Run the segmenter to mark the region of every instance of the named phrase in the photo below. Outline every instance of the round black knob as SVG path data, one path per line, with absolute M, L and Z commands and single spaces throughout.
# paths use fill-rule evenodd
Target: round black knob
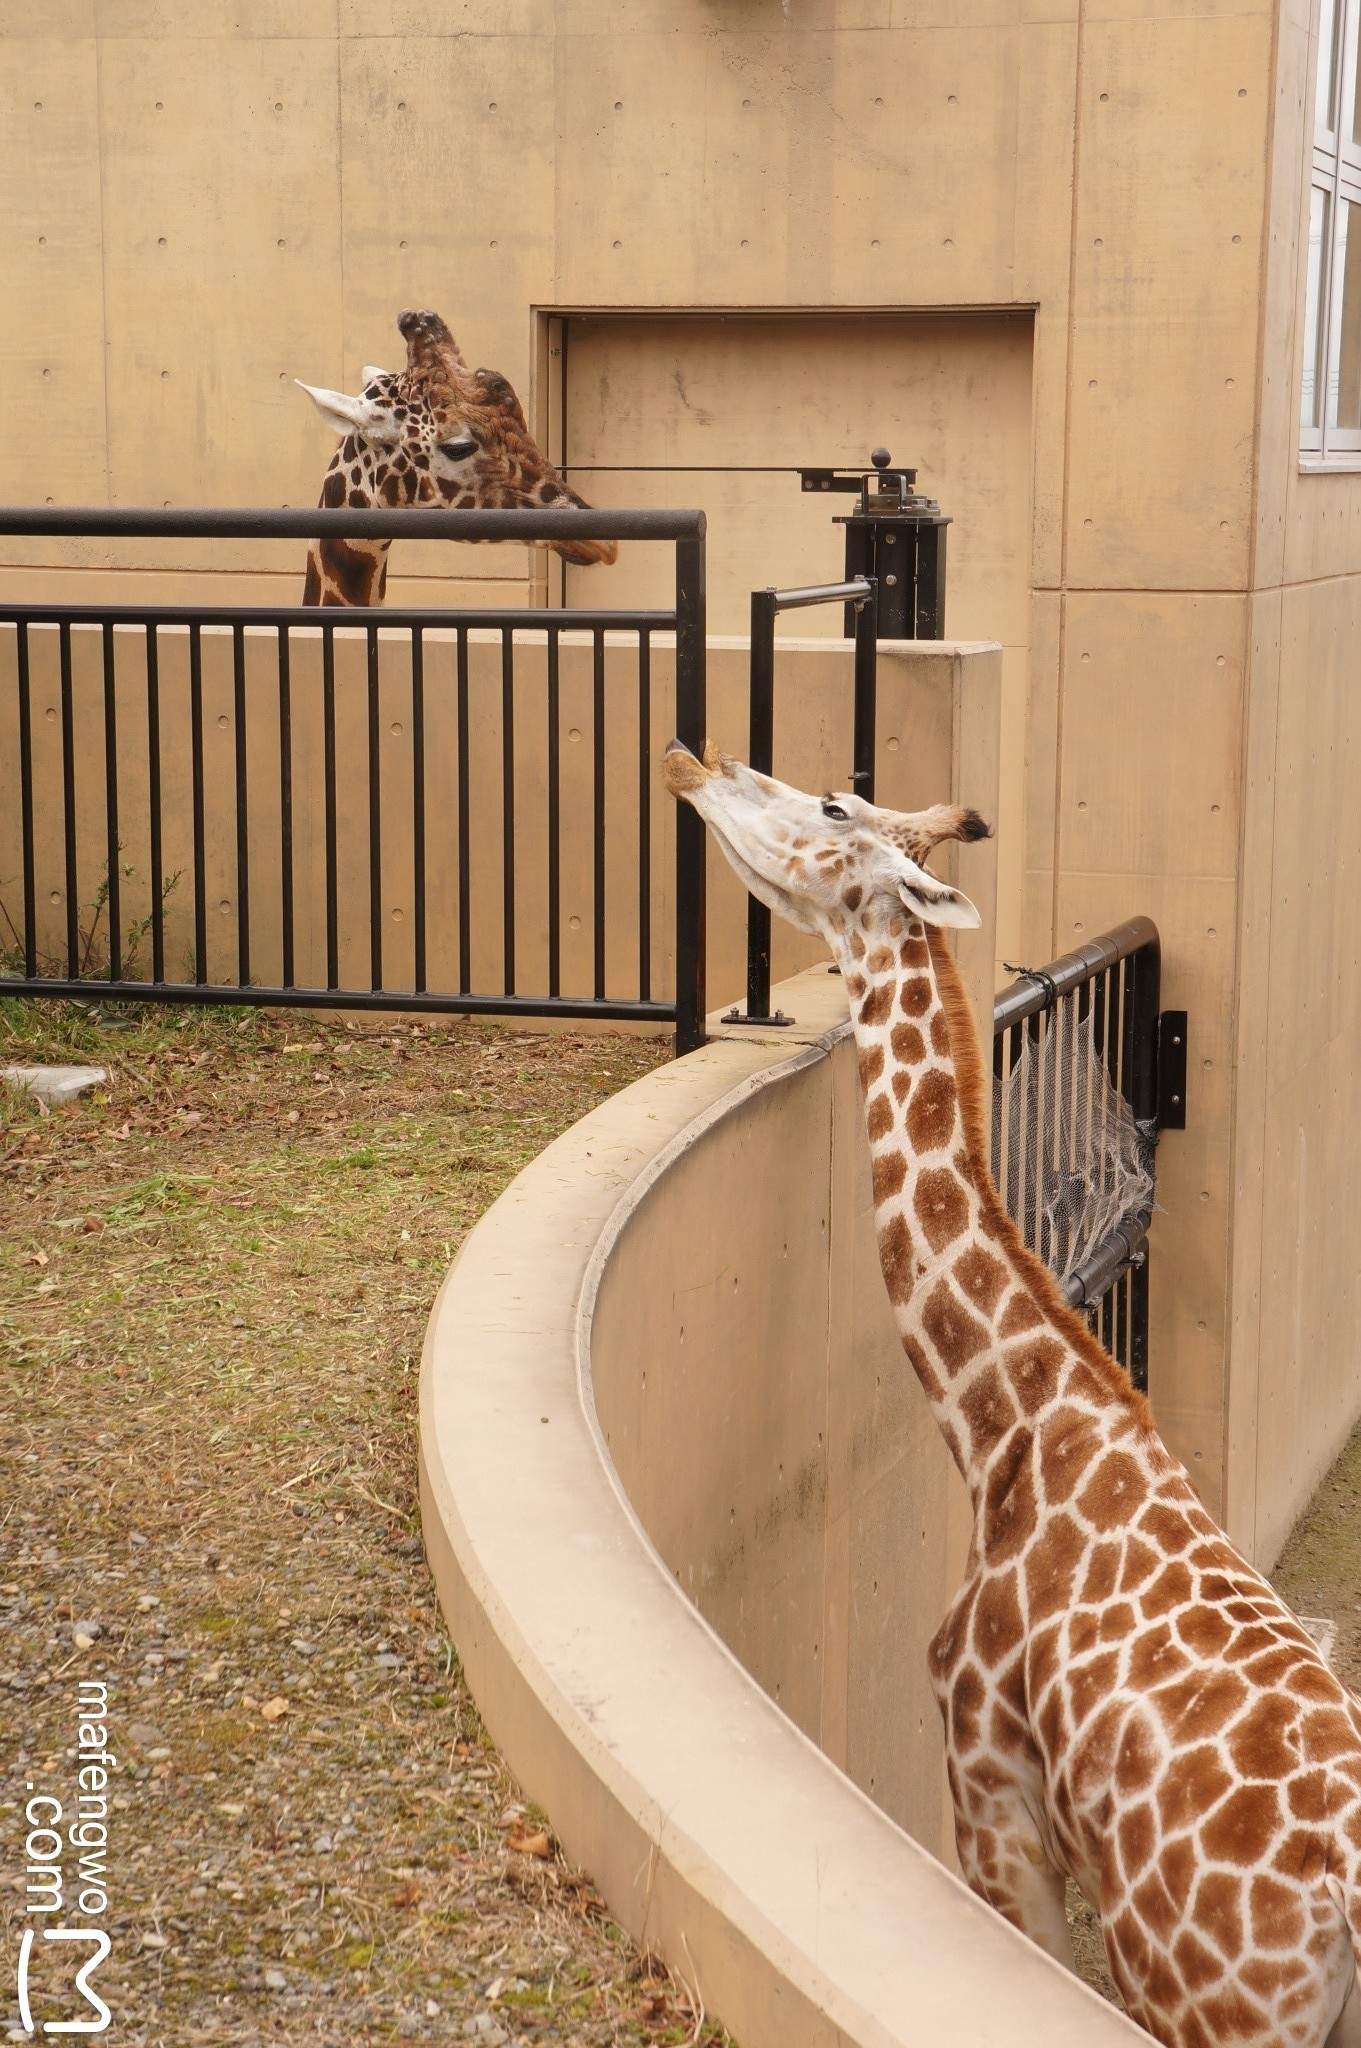
M 872 450 L 870 460 L 876 470 L 883 471 L 888 468 L 892 459 L 889 450 L 881 446 Z

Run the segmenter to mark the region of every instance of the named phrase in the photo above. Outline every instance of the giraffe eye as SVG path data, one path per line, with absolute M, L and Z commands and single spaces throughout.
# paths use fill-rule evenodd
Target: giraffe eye
M 439 452 L 450 461 L 457 462 L 465 460 L 477 451 L 478 443 L 475 436 L 469 434 L 456 437 L 438 445 Z
M 829 819 L 845 822 L 849 820 L 849 815 L 840 805 L 829 799 L 824 801 L 821 807 L 823 816 Z

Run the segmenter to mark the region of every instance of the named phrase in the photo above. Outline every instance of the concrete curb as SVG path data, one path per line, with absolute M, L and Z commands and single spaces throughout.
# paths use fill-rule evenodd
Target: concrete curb
M 623 1223 L 665 1196 L 668 1167 L 718 1121 L 825 1059 L 845 1016 L 840 983 L 815 969 L 780 990 L 804 1028 L 768 1040 L 734 1032 L 624 1091 L 565 1134 L 514 1182 L 473 1231 L 442 1287 L 429 1323 L 421 1379 L 421 1485 L 427 1552 L 468 1679 L 490 1731 L 529 1795 L 545 1807 L 568 1854 L 586 1867 L 631 1935 L 660 1952 L 747 2048 L 921 2043 L 930 2040 L 1072 2048 L 1146 2037 L 1006 1926 L 841 1774 L 760 1689 L 674 1583 L 632 1511 L 605 1452 L 590 1400 L 591 1307 Z

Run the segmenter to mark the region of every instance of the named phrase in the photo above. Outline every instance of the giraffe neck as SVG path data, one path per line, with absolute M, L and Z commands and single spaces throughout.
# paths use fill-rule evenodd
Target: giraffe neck
M 990 1182 L 983 1065 L 963 983 L 941 935 L 897 910 L 871 907 L 841 939 L 841 962 L 852 1009 L 866 1109 L 881 1264 L 901 1338 L 976 1506 L 1024 1456 L 1049 1411 L 1073 1405 L 1143 1417 L 1145 1405 L 1062 1297 L 1052 1276 L 1022 1242 Z
M 309 544 L 303 601 L 305 605 L 369 607 L 381 606 L 384 600 L 388 554 L 391 543 L 386 540 L 348 542 L 340 539 L 323 539 Z
M 303 601 L 305 605 L 357 607 L 378 607 L 384 602 L 388 555 L 391 543 L 387 540 L 348 541 L 330 537 L 309 544 Z M 318 505 L 330 509 L 366 509 L 402 502 L 404 481 L 385 461 L 375 463 L 373 451 L 353 435 L 339 445 L 323 482 Z

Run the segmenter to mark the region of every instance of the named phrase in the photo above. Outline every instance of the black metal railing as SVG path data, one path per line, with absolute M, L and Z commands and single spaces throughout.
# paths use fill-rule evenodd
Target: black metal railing
M 994 1114 L 992 1171 L 1010 1212 L 1028 1243 L 1048 1265 L 1068 1268 L 1061 1282 L 1069 1302 L 1087 1313 L 1106 1348 L 1127 1368 L 1136 1387 L 1147 1390 L 1149 1310 L 1148 1232 L 1153 1212 L 1154 1151 L 1161 1129 L 1184 1127 L 1186 1016 L 1160 1010 L 1161 949 L 1157 926 L 1138 916 L 1039 969 L 1028 969 L 996 996 L 993 1020 Z M 1084 1195 L 1094 1196 L 1106 1223 L 1095 1243 L 1067 1231 L 1059 1244 L 1065 1204 L 1078 1211 Z M 1119 1163 L 1121 1149 L 1144 1170 L 1126 1181 Z M 1128 1106 L 1128 1120 L 1110 1112 L 1113 1096 Z M 1065 1258 L 1076 1242 L 1081 1257 Z
M 675 732 L 698 750 L 705 741 L 705 521 L 703 512 L 188 511 L 0 508 L 0 534 L 57 537 L 546 541 L 566 538 L 669 542 L 675 546 L 675 602 L 670 610 L 381 609 L 0 602 L 0 757 L 14 747 L 18 831 L 0 830 L 0 994 L 639 1020 L 675 1024 L 678 1051 L 704 1042 L 704 827 L 689 806 L 676 806 L 673 989 L 654 988 L 652 755 L 656 635 L 675 633 Z M 590 742 L 567 768 L 563 757 L 568 692 Z M 149 973 L 129 956 L 149 939 Z M 497 849 L 474 859 L 476 832 Z M 567 888 L 583 914 L 564 917 Z M 522 772 L 533 756 L 533 796 Z
M 873 801 L 877 682 L 878 597 L 875 579 L 860 578 L 841 583 L 780 590 L 772 587 L 753 591 L 750 599 L 749 764 L 763 774 L 773 773 L 775 642 L 775 621 L 781 612 L 839 603 L 854 620 L 854 652 L 852 766 L 850 776 L 855 792 Z M 785 1026 L 794 1021 L 780 1012 L 771 1013 L 771 912 L 758 898 L 748 898 L 746 1011 L 725 1012 L 723 1022 Z

